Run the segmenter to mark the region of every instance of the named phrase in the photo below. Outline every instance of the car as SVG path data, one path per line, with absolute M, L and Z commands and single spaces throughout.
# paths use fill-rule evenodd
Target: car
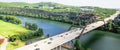
M 50 40 L 53 40 L 53 38 L 50 38 Z
M 68 35 L 67 33 L 66 35 Z
M 53 42 L 48 42 L 48 44 L 51 44 Z
M 40 48 L 36 48 L 35 50 L 40 50 Z
M 62 37 L 63 37 L 63 35 L 59 36 Z
M 94 26 L 93 26 L 91 27 L 96 27 Z
M 33 46 L 36 47 L 39 45 L 37 44 L 35 45 Z

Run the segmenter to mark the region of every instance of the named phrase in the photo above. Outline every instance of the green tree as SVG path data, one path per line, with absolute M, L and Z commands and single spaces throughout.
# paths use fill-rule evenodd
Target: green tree
M 108 30 L 112 30 L 113 26 L 113 21 L 111 20 L 109 20 L 108 25 Z
M 38 26 L 36 23 L 33 23 L 32 26 L 32 30 L 37 30 Z
M 42 36 L 43 34 L 43 29 L 40 28 L 36 31 L 35 36 Z
M 81 45 L 78 37 L 77 39 L 76 37 L 75 41 L 75 45 L 74 43 L 75 50 L 84 50 L 84 49 Z

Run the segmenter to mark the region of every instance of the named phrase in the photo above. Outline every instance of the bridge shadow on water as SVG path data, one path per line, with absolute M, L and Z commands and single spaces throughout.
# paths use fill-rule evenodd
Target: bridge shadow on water
M 120 44 L 120 34 L 115 34 L 107 32 L 100 31 L 94 30 L 96 31 L 92 31 L 82 36 L 81 35 L 80 41 L 83 47 L 86 48 L 91 48 L 91 50 L 120 50 L 120 46 L 119 48 Z

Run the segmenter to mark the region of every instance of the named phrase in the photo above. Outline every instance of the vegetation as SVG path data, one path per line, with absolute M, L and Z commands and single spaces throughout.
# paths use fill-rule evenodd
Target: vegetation
M 15 16 L 8 16 L 9 15 L 5 16 L 5 15 L 2 15 L 0 16 L 0 20 L 6 21 L 5 22 L 1 22 L 3 24 L 0 26 L 3 27 L 3 28 L 1 29 L 1 32 L 3 35 L 6 35 L 7 37 L 9 37 L 9 41 L 11 41 L 14 42 L 14 41 L 19 39 L 19 40 L 22 40 L 22 41 L 27 39 L 31 39 L 32 37 L 38 37 L 38 36 L 42 36 L 43 35 L 43 30 L 39 28 L 39 29 L 38 29 L 37 24 L 34 23 L 32 24 L 27 22 L 25 25 L 26 28 L 27 28 L 26 30 L 24 29 L 24 30 L 21 30 L 22 28 L 20 28 L 18 26 L 16 28 L 14 24 L 21 24 L 21 20 L 15 17 Z M 6 22 L 14 23 L 10 25 L 11 24 L 5 23 Z M 9 32 L 10 34 L 9 35 L 6 35 L 7 32 Z M 16 30 L 16 31 L 14 30 L 14 27 L 15 27 L 15 29 L 19 29 L 19 30 Z M 26 31 L 27 29 L 29 29 L 29 31 L 25 32 L 24 31 Z M 17 32 L 17 31 L 23 31 L 23 32 Z M 11 29 L 7 29 L 7 28 L 11 28 Z M 17 33 L 17 34 L 13 34 L 13 33 Z M 30 30 L 33 30 L 33 31 L 30 31 Z M 11 31 L 12 33 L 10 33 Z M 6 30 L 9 30 L 9 31 Z M 13 32 L 12 32 L 13 29 Z M 6 25 L 4 26 L 4 25 Z M 6 27 L 4 28 L 4 27 Z M 5 30 L 3 31 L 3 30 Z M 8 25 L 8 26 L 7 26 Z M 21 26 L 22 27 L 22 26 Z M 38 30 L 37 29 L 38 29 Z M 15 31 L 15 32 L 14 32 Z M 12 35 L 13 34 L 13 35 Z
M 28 30 L 20 25 L 16 25 L 11 23 L 5 22 L 1 20 L 0 21 L 1 25 L 0 23 L 0 35 L 2 35 L 6 37 L 18 34 L 28 32 L 31 30 Z M 8 30 L 8 28 L 9 28 L 9 29 Z
M 20 25 L 15 25 L 19 23 L 16 23 L 16 21 L 15 20 L 17 20 L 17 18 L 15 18 L 14 16 L 11 17 L 11 16 L 4 16 L 4 20 L 2 20 L 0 19 L 0 35 L 4 36 L 3 36 L 8 38 L 18 34 L 22 34 L 22 33 L 31 32 L 30 30 L 27 29 Z M 7 50 L 11 49 L 10 50 L 13 50 L 13 47 L 15 49 L 16 47 L 20 47 L 23 46 L 25 42 L 22 42 L 19 40 L 19 43 L 17 43 L 18 42 L 18 40 L 14 42 L 9 42 L 9 44 L 7 46 L 9 46 L 9 47 L 7 47 Z M 18 45 L 15 46 L 11 44 L 17 43 Z M 3 18 L 3 16 L 0 16 L 0 18 Z M 10 21 L 13 21 L 13 22 L 10 22 Z M 14 23 L 13 25 L 12 23 Z M 5 22 L 5 21 L 7 21 Z M 14 20 L 14 21 L 13 21 Z M 15 22 L 15 23 L 14 22 Z
M 113 21 L 111 20 L 108 21 L 108 24 L 97 29 L 104 31 L 107 31 L 116 33 L 120 33 L 120 22 L 119 24 L 120 20 L 119 22 L 120 17 L 119 19 L 120 15 L 117 16 L 119 17 L 116 17 Z
M 15 24 L 21 24 L 21 20 L 17 18 L 14 16 L 10 16 L 0 15 L 0 20 L 2 20 L 6 22 L 9 22 Z
M 36 23 L 31 24 L 31 23 L 26 22 L 25 25 L 26 28 L 32 30 L 37 30 L 38 27 Z
M 74 47 L 75 45 L 75 50 L 84 50 L 84 49 L 81 45 L 79 39 L 76 39 L 75 42 Z
M 20 40 L 24 41 L 30 39 L 32 39 L 34 37 L 41 37 L 43 34 L 43 30 L 39 28 L 37 31 L 33 32 L 29 32 L 20 34 L 14 35 L 10 37 L 9 36 L 9 41 L 13 42 L 19 39 Z
M 113 14 L 117 11 L 113 9 L 103 8 L 96 7 L 93 9 L 97 11 L 94 12 L 100 15 L 104 18 L 111 17 L 109 16 Z
M 11 5 L 10 7 L 6 6 L 0 6 L 0 14 L 5 14 L 6 16 L 6 14 L 10 15 L 25 16 L 29 17 L 38 18 L 50 20 L 62 22 L 69 23 L 71 24 L 75 18 L 77 18 L 79 15 L 84 14 L 90 12 L 88 13 L 98 14 L 105 18 L 108 17 L 116 12 L 116 10 L 112 9 L 101 8 L 97 7 L 77 7 L 64 5 L 55 3 L 47 2 L 49 3 L 44 2 L 46 3 L 42 2 L 43 3 L 38 3 L 30 4 L 24 3 L 23 5 L 19 3 L 6 3 L 12 5 L 10 4 L 16 5 L 18 6 L 15 6 L 12 7 Z M 85 11 L 81 10 L 81 8 L 87 9 L 91 9 L 89 11 L 83 10 Z M 19 6 L 21 7 L 16 7 Z M 51 8 L 52 6 L 52 10 Z M 95 11 L 92 11 L 93 10 Z
M 9 39 L 9 43 L 7 48 L 8 50 L 8 48 L 12 50 L 19 47 L 24 46 L 26 44 L 26 40 L 27 41 L 34 38 L 40 37 L 43 35 L 43 31 L 40 27 L 39 30 L 37 26 L 35 23 L 31 24 L 31 22 L 29 26 L 29 24 L 27 25 L 25 25 L 31 29 L 29 30 L 24 27 L 19 24 L 21 24 L 21 20 L 15 17 L 16 16 L 12 16 L 6 15 L 7 16 L 3 15 L 0 15 L 0 24 L 1 22 L 0 27 L 0 35 L 7 37 Z M 10 47 L 11 46 L 13 47 Z
M 17 40 L 13 42 L 9 42 L 7 46 L 6 50 L 13 50 L 20 47 L 25 46 L 25 42 L 23 41 Z
M 77 38 L 75 40 L 74 46 L 74 50 L 92 50 L 89 48 L 84 48 L 82 44 L 81 45 L 80 40 L 81 39 Z
M 34 5 L 22 2 L 12 2 L 10 3 L 0 2 L 1 3 L 0 6 L 7 7 L 24 7 L 25 5 L 28 6 L 36 6 Z
M 43 11 L 43 10 L 37 10 L 37 9 L 25 9 L 25 8 L 15 8 L 15 7 L 0 7 L 1 9 L 0 9 L 0 14 L 5 14 L 5 15 L 8 14 L 8 15 L 27 16 L 27 17 L 42 18 L 42 19 L 48 19 L 48 20 L 60 21 L 60 22 L 71 22 L 71 20 L 69 20 L 70 18 L 69 18 L 70 16 L 73 16 L 74 15 L 75 17 L 76 15 L 74 15 L 75 13 L 66 13 L 66 12 L 60 12 L 60 13 L 56 13 L 56 12 L 47 12 L 47 11 Z M 66 14 L 68 14 L 67 16 Z M 72 15 L 73 14 L 73 15 Z M 68 17 L 69 16 L 69 17 Z

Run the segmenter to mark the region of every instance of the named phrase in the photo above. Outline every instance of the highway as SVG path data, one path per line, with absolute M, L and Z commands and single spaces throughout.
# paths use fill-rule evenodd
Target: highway
M 79 36 L 81 32 L 83 29 L 79 28 L 77 28 L 72 30 L 71 30 L 67 32 L 65 32 L 55 36 L 42 40 L 39 41 L 31 44 L 29 45 L 24 46 L 16 49 L 17 50 L 35 50 L 39 49 L 40 50 L 50 50 L 61 45 L 70 41 L 74 39 Z M 103 21 L 99 21 L 88 25 L 86 26 L 88 27 L 86 27 L 84 32 L 82 33 L 84 34 L 99 27 L 105 24 L 104 23 Z M 108 22 L 111 18 L 113 20 L 116 16 L 117 18 L 118 13 L 119 15 L 120 13 L 118 10 L 116 13 L 112 15 L 108 18 L 104 19 L 106 25 L 108 23 L 107 20 Z M 37 48 L 37 49 L 36 49 L 36 48 Z

